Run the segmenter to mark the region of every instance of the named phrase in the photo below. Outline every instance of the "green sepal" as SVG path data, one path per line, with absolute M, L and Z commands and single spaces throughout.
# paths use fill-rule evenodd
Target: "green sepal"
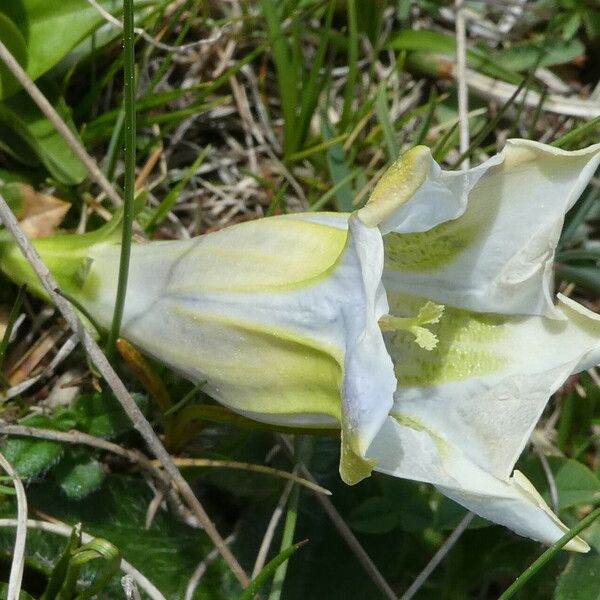
M 33 245 L 48 268 L 57 281 L 61 290 L 76 298 L 89 277 L 91 262 L 89 252 L 92 247 L 101 244 L 120 244 L 123 211 L 119 208 L 110 221 L 95 231 L 82 234 L 61 234 L 31 241 Z M 0 233 L 0 270 L 16 284 L 26 284 L 29 291 L 49 302 L 49 297 L 31 266 L 7 231 L 3 229 Z

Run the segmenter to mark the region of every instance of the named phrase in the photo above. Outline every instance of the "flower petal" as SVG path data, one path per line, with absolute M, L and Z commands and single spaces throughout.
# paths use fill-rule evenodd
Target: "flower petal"
M 441 492 L 477 514 L 496 523 L 506 526 L 521 535 L 549 544 L 558 540 L 568 529 L 553 513 L 528 480 L 518 470 L 507 480 L 499 479 L 479 467 L 463 454 L 460 448 L 448 442 L 444 437 L 446 432 L 432 429 L 425 424 L 399 413 L 395 416 L 390 416 L 374 441 L 367 454 L 377 462 L 376 470 L 395 476 L 434 484 Z M 578 536 L 566 545 L 566 549 L 582 552 L 589 551 L 589 546 Z
M 365 451 L 392 407 L 396 380 L 377 320 L 389 310 L 381 278 L 383 267 L 383 242 L 378 228 L 368 228 L 357 219 L 326 217 L 316 218 L 304 215 L 270 218 L 241 224 L 190 241 L 155 243 L 132 247 L 129 280 L 122 333 L 142 349 L 195 381 L 207 381 L 205 388 L 219 402 L 255 420 L 284 425 L 330 426 L 341 423 L 343 431 L 342 473 L 345 480 L 354 483 L 371 472 L 371 464 L 364 459 Z M 90 250 L 91 267 L 81 300 L 102 325 L 111 324 L 119 251 L 117 246 L 106 245 Z
M 342 460 L 340 466 L 340 473 L 344 481 L 349 484 L 356 483 L 370 474 L 373 462 L 364 460 L 367 449 L 384 422 L 392 406 L 396 382 L 392 361 L 387 352 L 378 322 L 379 318 L 388 312 L 387 298 L 381 280 L 383 265 L 383 244 L 379 230 L 375 227 L 368 228 L 356 215 L 349 219 L 349 244 L 359 261 L 362 278 L 360 289 L 365 299 L 351 312 L 347 312 L 348 340 L 346 351 L 342 416 Z
M 427 170 L 427 176 L 407 201 L 406 194 L 398 194 L 398 206 L 395 211 L 388 211 L 380 223 L 384 238 L 386 257 L 384 279 L 386 289 L 426 297 L 446 304 L 478 311 L 508 314 L 544 314 L 558 318 L 551 301 L 552 264 L 565 213 L 574 203 L 600 163 L 600 144 L 573 153 L 527 140 L 509 140 L 502 152 L 475 168 L 460 172 L 443 172 L 425 151 L 418 154 L 419 174 Z M 415 163 L 415 156 L 409 156 L 409 164 Z
M 557 309 L 561 319 L 550 319 L 543 317 L 518 317 L 472 313 L 447 307 L 439 324 L 433 326 L 439 339 L 438 347 L 429 352 L 416 347 L 408 335 L 401 332 L 387 337 L 387 346 L 394 362 L 399 385 L 393 410 L 424 423 L 433 430 L 443 432 L 444 439 L 450 444 L 460 448 L 467 458 L 499 479 L 507 480 L 549 398 L 571 374 L 600 362 L 600 317 L 574 302 L 561 296 Z M 391 309 L 411 311 L 409 300 L 390 295 Z

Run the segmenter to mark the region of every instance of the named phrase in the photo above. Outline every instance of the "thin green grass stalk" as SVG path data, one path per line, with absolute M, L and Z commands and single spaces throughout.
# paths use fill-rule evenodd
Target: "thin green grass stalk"
M 144 229 L 146 233 L 150 232 L 165 218 L 176 202 L 184 188 L 200 166 L 210 151 L 211 146 L 207 146 L 198 156 L 194 162 L 189 168 L 182 179 L 171 189 L 165 198 L 161 202 L 145 225 Z
M 573 282 L 579 286 L 583 287 L 592 291 L 596 294 L 600 294 L 600 271 L 597 266 L 576 266 L 560 264 L 556 268 L 556 276 L 558 280 Z
M 109 181 L 113 182 L 117 163 L 120 152 L 125 114 L 124 109 L 120 109 L 108 145 L 106 156 L 106 160 L 104 168 L 104 173 Z
M 393 162 L 399 157 L 399 146 L 397 141 L 393 123 L 391 121 L 385 86 L 385 81 L 378 86 L 375 103 L 375 109 L 378 120 L 382 128 L 383 134 L 387 149 L 388 161 Z
M 539 100 L 532 117 L 527 136 L 528 139 L 533 139 L 534 133 L 542 113 L 543 106 L 545 102 L 548 95 L 548 89 L 545 85 L 540 92 Z
M 600 515 L 600 508 L 599 506 L 586 517 L 579 522 L 576 526 L 572 528 L 555 543 L 549 548 L 521 574 L 505 592 L 500 596 L 498 600 L 508 600 L 521 590 L 527 581 L 533 576 L 549 561 L 556 556 L 566 544 L 594 522 Z
M 296 125 L 295 121 L 298 92 L 298 70 L 283 30 L 282 24 L 281 5 L 275 0 L 261 0 L 262 11 L 265 18 L 269 34 L 272 39 L 272 47 L 273 59 L 276 69 L 284 123 L 284 156 L 292 153 L 292 144 L 293 138 L 291 134 Z
M 56 289 L 55 292 L 70 302 L 73 306 L 76 309 L 85 317 L 97 332 L 100 337 L 104 330 L 95 319 L 83 305 L 75 298 L 69 294 L 60 289 Z
M 329 139 L 297 153 L 290 155 L 285 162 L 288 164 L 302 160 L 328 149 L 332 146 L 344 142 L 349 136 L 349 134 L 342 134 Z
M 444 158 L 451 147 L 455 146 L 458 140 L 458 121 L 456 121 L 438 140 L 432 149 L 432 156 L 437 162 L 441 162 Z
M 149 83 L 148 91 L 149 95 L 154 90 L 165 74 L 173 62 L 174 53 L 168 53 Z M 182 43 L 199 11 L 199 7 L 196 3 L 189 18 L 185 19 L 181 30 L 177 36 L 173 45 L 178 46 Z M 179 21 L 184 11 L 188 9 L 190 4 L 191 0 L 186 0 L 169 19 L 164 38 L 168 35 Z
M 288 182 L 285 182 L 277 191 L 272 200 L 265 214 L 266 218 L 267 217 L 274 215 L 276 210 L 281 204 L 283 197 L 289 186 Z M 285 206 L 283 212 L 288 212 Z
M 362 173 L 362 169 L 358 168 L 340 180 L 310 206 L 310 211 L 316 211 L 320 210 L 336 195 L 339 190 L 348 184 Z
M 304 540 L 293 545 L 287 548 L 267 564 L 245 590 L 239 600 L 253 600 L 257 594 L 264 586 L 275 570 L 286 564 L 290 557 L 308 541 Z
M 170 416 L 177 412 L 189 403 L 200 390 L 206 385 L 207 381 L 202 381 L 195 385 L 192 390 L 185 394 L 183 398 L 170 407 L 169 409 L 165 411 L 163 416 L 166 417 Z
M 597 204 L 598 198 L 600 191 L 596 186 L 591 186 L 588 192 L 576 205 L 573 210 L 568 215 L 567 221 L 562 233 L 559 243 L 559 249 L 563 247 L 572 239 L 578 229 L 583 223 L 590 212 Z
M 136 105 L 134 15 L 133 0 L 123 0 L 124 11 L 123 15 L 124 71 L 124 113 L 125 166 L 124 185 L 124 205 L 122 227 L 121 252 L 119 268 L 118 284 L 112 323 L 107 342 L 107 348 L 110 355 L 114 352 L 115 343 L 119 335 L 122 321 L 126 294 L 131 250 L 132 230 L 134 213 L 135 178 L 136 156 Z
M 282 553 L 291 546 L 295 531 L 298 513 L 299 495 L 299 488 L 298 484 L 294 484 L 288 503 L 288 509 L 286 515 L 281 544 Z M 287 571 L 288 562 L 284 562 L 278 566 L 273 577 L 273 581 L 271 591 L 268 600 L 280 600 L 283 587 Z
M 512 106 L 520 93 L 529 83 L 533 74 L 531 72 L 527 77 L 523 79 L 512 95 L 500 109 L 494 118 L 490 119 L 474 137 L 468 149 L 460 155 L 458 159 L 451 165 L 451 169 L 455 169 L 467 158 L 471 158 L 474 151 L 482 142 L 496 127 L 510 106 Z
M 325 21 L 322 31 L 319 37 L 319 44 L 306 85 L 303 85 L 302 92 L 300 114 L 298 119 L 298 123 L 294 130 L 293 141 L 291 145 L 291 151 L 295 152 L 302 147 L 308 132 L 311 118 L 317 106 L 320 90 L 327 75 L 321 77 L 320 73 L 324 63 L 330 40 L 332 21 L 336 4 L 335 0 L 329 0 Z
M 562 251 L 556 254 L 556 260 L 560 263 L 564 262 L 583 261 L 600 261 L 600 248 L 596 249 L 578 249 Z
M 348 76 L 345 89 L 343 110 L 339 130 L 342 131 L 347 127 L 351 116 L 353 99 L 355 97 L 358 73 L 358 25 L 356 4 L 356 0 L 347 0 L 348 36 Z
M 2 366 L 6 352 L 12 333 L 14 325 L 18 317 L 25 295 L 26 286 L 24 285 L 18 289 L 17 296 L 9 314 L 4 334 L 0 344 L 0 369 Z
M 600 130 L 600 116 L 570 131 L 550 144 L 559 148 L 568 149 L 573 143 L 578 141 L 586 135 L 590 135 Z
M 431 89 L 427 107 L 427 111 L 416 135 L 414 141 L 414 145 L 421 145 L 425 140 L 431 126 L 437 105 L 437 92 L 435 87 L 432 87 Z

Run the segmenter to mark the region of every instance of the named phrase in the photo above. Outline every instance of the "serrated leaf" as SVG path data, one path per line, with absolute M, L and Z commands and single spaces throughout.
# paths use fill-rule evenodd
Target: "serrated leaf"
M 348 521 L 350 526 L 355 530 L 363 533 L 376 534 L 386 533 L 392 531 L 398 524 L 398 513 L 393 503 L 387 497 L 373 497 L 364 501 L 351 511 Z
M 54 473 L 54 475 L 59 482 L 59 486 L 68 498 L 76 500 L 82 499 L 98 489 L 102 484 L 105 478 L 105 474 L 100 463 L 87 453 L 77 455 L 70 455 L 64 458 Z

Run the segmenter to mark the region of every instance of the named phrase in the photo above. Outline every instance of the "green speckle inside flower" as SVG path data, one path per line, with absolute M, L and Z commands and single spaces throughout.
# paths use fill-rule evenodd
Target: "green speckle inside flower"
M 386 267 L 398 270 L 433 270 L 444 266 L 450 263 L 472 244 L 476 238 L 484 232 L 484 223 L 473 214 L 466 214 L 455 220 L 441 224 L 428 231 L 419 233 L 389 233 L 384 238 L 386 262 Z
M 493 374 L 505 365 L 509 359 L 501 344 L 504 335 L 503 326 L 508 318 L 492 314 L 479 314 L 448 307 L 439 322 L 430 326 L 432 332 L 436 335 L 438 342 L 435 348 L 428 350 L 415 346 L 413 335 L 406 331 L 398 331 L 387 336 L 387 348 L 394 357 L 396 366 L 396 374 L 401 385 L 408 386 L 426 387 L 435 384 L 461 381 L 468 378 Z M 404 297 L 392 296 L 391 301 L 392 310 L 405 313 L 412 310 L 418 304 L 418 300 Z

